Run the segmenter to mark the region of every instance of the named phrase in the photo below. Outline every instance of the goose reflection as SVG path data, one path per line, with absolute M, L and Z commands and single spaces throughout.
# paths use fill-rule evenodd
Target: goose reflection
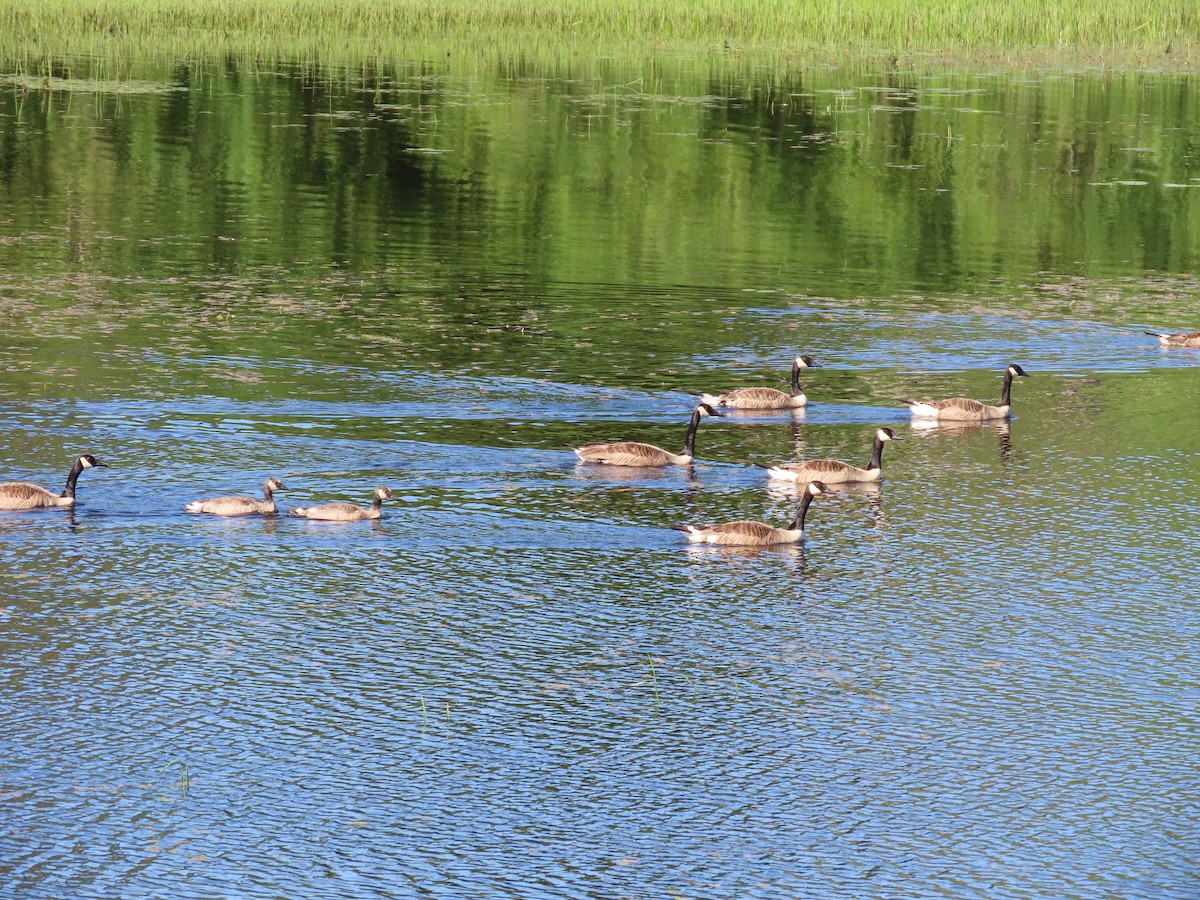
M 762 409 L 727 407 L 722 407 L 720 412 L 721 418 L 733 420 L 778 422 L 785 417 L 793 423 L 803 422 L 807 414 L 806 408 L 802 407 L 787 409 Z
M 196 527 L 205 529 L 205 534 L 230 535 L 239 535 L 251 533 L 259 533 L 269 536 L 278 534 L 281 520 L 287 518 L 274 515 L 264 515 L 262 516 L 215 517 L 205 517 L 196 521 Z
M 1006 464 L 1011 461 L 1013 453 L 1011 437 L 1011 424 L 1009 420 L 997 420 L 989 422 L 950 422 L 935 420 L 914 420 L 911 424 L 912 433 L 918 437 L 951 436 L 960 436 L 979 433 L 987 429 L 994 430 L 997 436 L 998 450 L 1001 461 Z
M 765 546 L 736 546 L 713 544 L 697 544 L 687 543 L 682 549 L 694 561 L 718 559 L 730 562 L 781 559 L 788 561 L 788 566 L 798 574 L 804 574 L 806 567 L 805 549 L 803 544 L 777 544 Z
M 681 476 L 685 486 L 691 490 L 698 490 L 702 484 L 697 480 L 695 467 L 691 464 L 675 467 L 634 466 L 611 465 L 579 462 L 574 467 L 575 476 L 584 481 L 600 483 L 613 482 L 632 484 L 642 481 L 658 483 L 678 480 Z

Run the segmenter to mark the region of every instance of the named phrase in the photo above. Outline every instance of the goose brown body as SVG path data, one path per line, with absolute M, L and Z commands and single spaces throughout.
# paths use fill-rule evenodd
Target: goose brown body
M 308 507 L 295 507 L 288 514 L 295 517 L 327 521 L 347 522 L 381 518 L 381 503 L 394 497 L 387 486 L 379 486 L 375 490 L 371 505 L 366 508 L 343 502 L 334 502 Z
M 1011 390 L 1014 377 L 1023 377 L 1027 374 L 1019 365 L 1013 364 L 1006 367 L 1001 397 L 998 404 L 992 406 L 970 398 L 953 398 L 938 400 L 903 400 L 899 401 L 908 405 L 913 418 L 934 418 L 942 421 L 963 422 L 980 422 L 1007 418 L 1011 412 Z
M 795 517 L 788 527 L 780 528 L 756 521 L 746 520 L 703 526 L 671 526 L 677 530 L 683 531 L 690 542 L 748 547 L 800 542 L 803 538 L 806 515 L 812 499 L 826 490 L 826 486 L 820 482 L 810 482 L 806 488 Z
M 620 442 L 591 444 L 575 448 L 575 452 L 581 462 L 607 465 L 633 467 L 656 467 L 668 465 L 687 465 L 694 460 L 695 451 L 694 446 L 696 433 L 701 419 L 718 414 L 710 405 L 702 403 L 695 407 L 688 425 L 683 451 L 677 454 L 651 444 L 638 442 Z
M 85 454 L 78 457 L 69 472 L 64 490 L 57 494 L 33 483 L 12 481 L 0 483 L 0 509 L 9 510 L 22 510 L 42 508 L 69 507 L 76 505 L 76 483 L 80 474 L 86 469 L 106 466 L 90 454 Z
M 992 419 L 1007 418 L 1010 412 L 1010 405 L 989 405 L 970 398 L 951 398 L 940 400 L 916 401 L 909 406 L 914 417 L 927 418 L 936 418 L 942 420 L 960 422 L 980 422 Z
M 1184 333 L 1168 333 L 1146 332 L 1146 334 L 1156 337 L 1162 346 L 1190 348 L 1200 348 L 1200 331 L 1193 331 Z
M 769 478 L 799 482 L 821 482 L 832 484 L 874 482 L 881 478 L 882 451 L 885 443 L 896 439 L 894 432 L 889 428 L 881 428 L 876 431 L 870 460 L 866 468 L 857 467 L 837 459 L 820 459 L 766 466 Z
M 756 387 L 738 388 L 718 394 L 701 394 L 699 398 L 703 403 L 716 407 L 751 410 L 758 410 L 800 408 L 807 404 L 807 396 L 800 390 L 799 379 L 799 372 L 806 367 L 819 367 L 810 356 L 797 356 L 793 361 L 791 373 L 791 393 L 768 387 Z
M 264 495 L 263 500 L 242 496 L 223 496 L 191 502 L 184 508 L 189 512 L 229 517 L 261 514 L 270 515 L 276 513 L 277 509 L 273 499 L 273 491 L 287 489 L 278 479 L 272 477 L 266 480 L 263 491 Z

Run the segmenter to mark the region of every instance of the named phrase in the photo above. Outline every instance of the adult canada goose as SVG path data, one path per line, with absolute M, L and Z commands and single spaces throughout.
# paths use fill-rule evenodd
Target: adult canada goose
M 908 405 L 913 418 L 934 418 L 944 421 L 967 422 L 978 422 L 1006 418 L 1010 415 L 1011 405 L 1011 389 L 1014 376 L 1024 377 L 1028 374 L 1018 365 L 1012 364 L 1005 368 L 1003 387 L 999 404 L 992 406 L 969 398 L 955 398 L 940 400 L 917 401 L 905 399 L 898 401 Z
M 791 373 L 791 394 L 773 388 L 761 387 L 738 388 L 715 395 L 704 393 L 698 396 L 701 402 L 717 407 L 754 410 L 800 408 L 807 404 L 807 398 L 800 388 L 799 377 L 801 369 L 820 366 L 809 356 L 803 355 L 794 358 Z
M 1160 333 L 1146 331 L 1147 335 L 1155 336 L 1159 341 L 1161 345 L 1171 347 L 1200 348 L 1200 331 L 1195 331 L 1184 333 Z
M 309 507 L 297 507 L 290 510 L 289 516 L 329 521 L 345 522 L 381 518 L 381 503 L 394 497 L 387 486 L 380 486 L 375 489 L 372 504 L 366 508 L 343 502 L 335 502 Z
M 73 507 L 76 502 L 76 483 L 79 476 L 85 469 L 107 466 L 88 453 L 77 457 L 68 475 L 65 488 L 60 495 L 34 484 L 25 482 L 8 482 L 0 483 L 0 509 L 13 510 L 59 507 Z
M 811 482 L 818 481 L 830 484 L 872 482 L 880 480 L 883 447 L 885 443 L 897 439 L 891 428 L 882 427 L 876 430 L 870 460 L 866 468 L 859 468 L 835 459 L 822 459 L 768 466 L 756 464 L 766 469 L 770 478 L 800 482 Z
M 574 448 L 581 462 L 621 466 L 657 467 L 671 464 L 686 465 L 693 462 L 695 437 L 700 422 L 703 418 L 719 415 L 711 405 L 702 402 L 693 410 L 686 434 L 683 453 L 675 454 L 651 444 L 635 442 L 596 443 Z
M 815 481 L 807 484 L 795 518 L 786 528 L 778 528 L 760 522 L 747 520 L 704 526 L 682 525 L 671 525 L 674 529 L 683 531 L 690 542 L 736 546 L 766 546 L 784 543 L 798 543 L 803 539 L 805 519 L 812 499 L 827 489 L 823 483 Z
M 264 484 L 264 500 L 241 496 L 222 496 L 204 500 L 193 501 L 185 506 L 186 511 L 194 513 L 202 513 L 220 516 L 239 516 L 259 514 L 271 515 L 278 511 L 272 497 L 274 491 L 287 489 L 277 478 L 269 477 Z

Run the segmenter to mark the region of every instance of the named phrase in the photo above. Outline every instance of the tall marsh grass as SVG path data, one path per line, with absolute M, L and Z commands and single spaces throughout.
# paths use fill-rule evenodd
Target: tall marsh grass
M 0 53 L 7 59 L 32 59 L 58 54 L 109 55 L 122 52 L 204 53 L 219 52 L 333 60 L 392 55 L 404 47 L 421 46 L 487 54 L 499 48 L 553 49 L 560 54 L 623 50 L 693 51 L 702 48 L 749 54 L 862 56 L 922 54 L 962 58 L 977 54 L 1022 57 L 1061 53 L 1077 58 L 1193 56 L 1200 45 L 1200 3 L 1192 0 L 875 0 L 666 0 L 654 4 L 639 0 L 0 0 Z

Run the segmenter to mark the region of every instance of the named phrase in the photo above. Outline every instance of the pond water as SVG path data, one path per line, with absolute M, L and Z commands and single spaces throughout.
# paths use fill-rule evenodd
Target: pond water
M 441 897 L 1186 898 L 1200 890 L 1194 787 L 1199 742 L 1197 637 L 1200 351 L 1162 350 L 1144 331 L 1200 328 L 1200 96 L 1190 75 L 742 70 L 718 60 L 543 69 L 507 64 L 464 73 L 442 64 L 346 73 L 307 68 L 145 64 L 111 79 L 77 63 L 44 77 L 0 81 L 0 410 L 0 477 L 60 487 L 75 455 L 91 451 L 109 466 L 82 474 L 77 509 L 0 513 L 0 883 L 19 897 Z M 875 427 L 893 427 L 881 485 L 818 497 L 803 548 L 734 551 L 689 546 L 669 524 L 751 518 L 785 525 L 800 497 L 750 464 L 829 456 L 865 464 Z M 744 385 L 784 386 L 793 355 L 812 354 L 804 412 L 727 415 L 701 424 L 695 466 L 650 472 L 578 466 L 570 448 L 592 440 L 636 438 L 678 450 L 695 393 Z M 337 525 L 281 517 L 229 520 L 184 513 L 194 498 L 257 491 L 269 475 L 284 480 L 283 507 L 368 498 L 378 483 L 396 493 L 381 522 Z M 965 395 L 995 402 L 1006 364 L 1021 363 L 1010 426 L 915 429 L 897 398 Z

